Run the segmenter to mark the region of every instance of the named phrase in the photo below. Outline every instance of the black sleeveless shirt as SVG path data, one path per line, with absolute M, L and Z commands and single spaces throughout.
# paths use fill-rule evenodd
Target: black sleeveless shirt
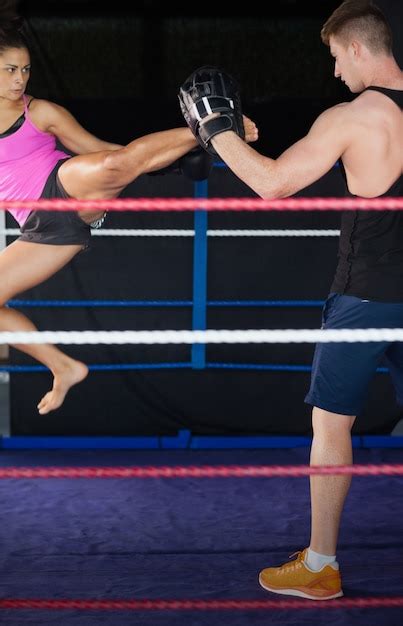
M 349 211 L 342 214 L 338 256 L 339 260 L 334 280 L 330 292 L 355 296 L 364 299 L 387 302 L 403 302 L 403 211 Z M 381 92 L 390 98 L 403 110 L 403 91 L 394 90 L 378 87 L 369 87 L 368 89 Z M 380 197 L 403 197 L 403 176 L 400 176 L 388 191 Z M 344 167 L 340 161 L 340 168 L 346 182 L 346 195 L 352 195 L 348 190 Z

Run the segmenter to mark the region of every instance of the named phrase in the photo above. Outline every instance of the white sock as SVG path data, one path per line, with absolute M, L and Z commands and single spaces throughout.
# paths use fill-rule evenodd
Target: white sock
M 336 555 L 332 556 L 320 554 L 308 548 L 307 554 L 305 558 L 305 563 L 308 567 L 310 569 L 314 571 L 319 571 L 325 566 L 331 564 L 338 566 L 336 559 Z

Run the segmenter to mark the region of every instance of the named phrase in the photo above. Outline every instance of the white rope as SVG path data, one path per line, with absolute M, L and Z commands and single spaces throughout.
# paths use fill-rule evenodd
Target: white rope
M 221 330 L 191 331 L 184 330 L 176 331 L 171 330 L 159 331 L 55 331 L 33 332 L 0 332 L 0 344 L 40 344 L 47 343 L 70 344 L 191 344 L 226 343 L 230 344 L 259 343 L 303 343 L 374 342 L 384 341 L 391 342 L 403 341 L 403 328 L 387 329 L 332 329 L 324 330 L 320 329 L 248 330 Z
M 232 230 L 221 229 L 219 230 L 208 230 L 207 235 L 213 237 L 311 237 L 337 237 L 341 234 L 339 230 L 314 230 L 308 229 L 290 230 L 282 229 L 272 230 L 244 229 Z M 101 236 L 140 237 L 160 237 L 164 236 L 171 237 L 194 237 L 194 230 L 180 229 L 93 229 L 91 235 Z M 15 229 L 0 229 L 0 235 L 13 236 L 18 236 L 22 233 L 17 228 Z
M 270 230 L 245 230 L 247 229 L 237 230 L 207 230 L 208 236 L 225 237 L 231 236 L 236 237 L 315 237 L 320 237 L 324 236 L 337 237 L 340 235 L 340 230 L 305 230 L 301 229 L 297 230 L 288 230 L 284 229 Z

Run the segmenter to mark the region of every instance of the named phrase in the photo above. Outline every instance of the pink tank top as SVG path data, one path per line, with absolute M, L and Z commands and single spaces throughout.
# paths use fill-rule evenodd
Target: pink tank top
M 72 156 L 56 149 L 56 138 L 51 134 L 42 131 L 34 125 L 29 116 L 26 96 L 23 95 L 25 120 L 22 125 L 13 133 L 0 139 L 0 200 L 36 200 L 40 197 L 48 177 L 56 164 L 61 159 Z M 26 208 L 8 210 L 21 227 L 24 223 L 32 209 Z

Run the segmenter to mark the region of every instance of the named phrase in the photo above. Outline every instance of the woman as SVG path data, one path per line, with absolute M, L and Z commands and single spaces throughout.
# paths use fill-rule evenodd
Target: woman
M 90 134 L 61 106 L 25 94 L 30 72 L 30 57 L 26 42 L 15 21 L 0 25 L 0 200 L 52 198 L 103 199 L 116 198 L 125 187 L 141 174 L 159 170 L 171 164 L 198 145 L 190 130 L 186 127 L 159 132 L 138 138 L 124 147 L 103 141 Z M 35 326 L 20 312 L 4 307 L 5 303 L 19 293 L 42 283 L 62 268 L 79 252 L 88 245 L 91 222 L 102 220 L 103 212 L 69 212 L 33 211 L 21 209 L 10 211 L 20 225 L 22 235 L 0 253 L 0 331 L 36 331 Z M 54 378 L 52 389 L 39 401 L 38 408 L 40 414 L 45 414 L 61 406 L 69 389 L 87 376 L 89 370 L 85 364 L 68 356 L 52 345 L 19 345 L 14 346 L 50 368 Z M 246 118 L 247 140 L 251 141 L 257 138 L 256 126 Z M 56 138 L 64 146 L 76 156 L 72 156 L 56 148 Z

